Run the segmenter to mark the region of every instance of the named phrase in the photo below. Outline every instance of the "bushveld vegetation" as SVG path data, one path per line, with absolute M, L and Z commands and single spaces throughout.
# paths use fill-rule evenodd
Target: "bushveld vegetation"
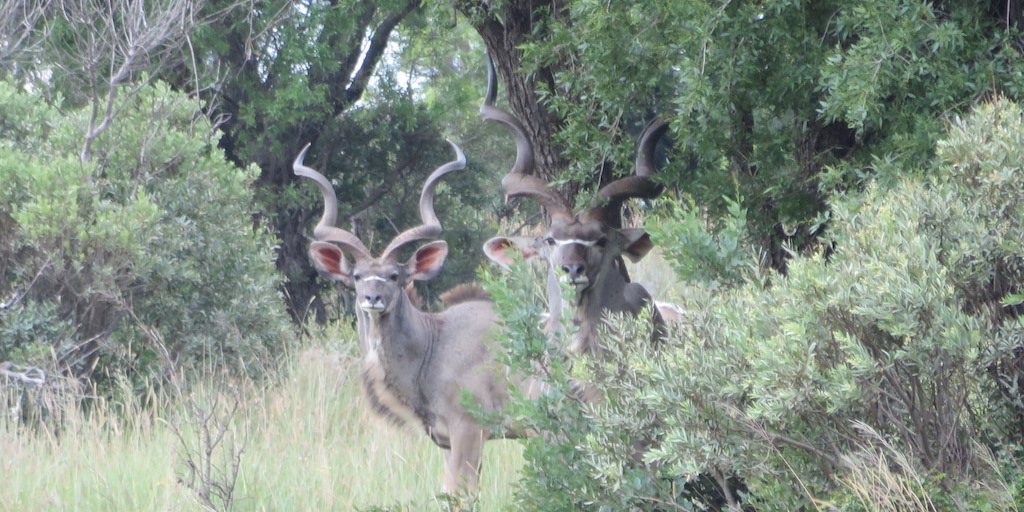
M 421 180 L 447 157 L 446 136 L 466 149 L 470 167 L 439 188 L 438 209 L 452 251 L 440 280 L 418 290 L 429 306 L 443 289 L 475 278 L 491 292 L 507 329 L 502 362 L 550 382 L 552 391 L 535 402 L 515 396 L 506 413 L 540 434 L 525 441 L 488 443 L 477 510 L 1013 511 L 1024 508 L 1024 324 L 1024 64 L 1018 2 L 953 3 L 889 0 L 801 2 L 467 1 L 273 1 L 257 7 L 228 0 L 102 3 L 74 0 L 14 0 L 0 9 L 0 510 L 443 510 L 465 503 L 438 496 L 442 455 L 424 436 L 390 430 L 361 403 L 350 297 L 316 276 L 304 253 L 320 200 L 291 175 L 291 160 L 306 142 L 315 142 L 308 159 L 335 183 L 342 206 L 338 217 L 372 245 L 411 225 Z M 539 157 L 536 171 L 570 197 L 585 198 L 630 164 L 636 132 L 655 114 L 669 120 L 671 141 L 658 151 L 661 197 L 631 206 L 623 221 L 646 227 L 658 248 L 656 259 L 628 270 L 660 300 L 674 302 L 684 313 L 654 345 L 642 319 L 608 318 L 603 354 L 569 358 L 541 329 L 543 275 L 523 261 L 507 272 L 482 264 L 481 240 L 544 222 L 528 204 L 500 199 L 499 181 L 511 164 L 505 134 L 478 121 L 486 48 L 496 59 L 509 109 L 524 120 Z M 601 390 L 601 401 L 585 405 L 574 398 L 581 380 Z
M 309 343 L 287 355 L 275 382 L 258 386 L 243 380 L 209 380 L 168 395 L 151 388 L 142 396 L 125 381 L 107 397 L 73 397 L 62 404 L 64 416 L 58 427 L 18 421 L 9 408 L 0 423 L 0 468 L 4 473 L 0 510 L 227 510 L 383 510 L 404 511 L 445 510 L 448 502 L 438 495 L 442 455 L 425 437 L 393 429 L 371 414 L 359 390 L 358 365 L 350 348 L 355 335 L 344 328 L 318 332 Z M 478 509 L 482 511 L 506 511 L 523 461 L 519 444 L 490 442 L 486 450 Z M 4 388 L 3 400 L 16 399 L 17 388 Z M 225 435 L 219 443 L 210 441 L 222 429 Z
M 718 223 L 664 222 L 657 231 L 663 238 L 692 240 L 688 250 L 664 255 L 680 271 L 704 275 L 676 292 L 685 316 L 662 346 L 655 347 L 633 322 L 613 318 L 607 354 L 571 368 L 551 366 L 553 375 L 585 379 L 605 391 L 599 407 L 571 407 L 572 415 L 544 403 L 526 415 L 551 434 L 526 451 L 532 468 L 547 468 L 525 482 L 530 510 L 569 510 L 597 505 L 608 510 L 663 510 L 666 505 L 753 507 L 758 510 L 1016 510 L 1021 506 L 1019 408 L 1014 389 L 1021 378 L 1017 346 L 1024 328 L 1018 319 L 1020 283 L 1024 231 L 1021 186 L 1024 110 L 1009 101 L 995 100 L 955 123 L 938 146 L 935 166 L 911 171 L 879 162 L 880 174 L 896 173 L 889 188 L 874 182 L 856 194 L 835 194 L 830 205 L 832 229 L 816 250 L 793 256 L 785 274 L 765 270 L 756 251 L 736 258 L 737 237 L 743 238 L 742 222 L 725 220 Z M 545 361 L 544 353 L 523 349 L 519 356 L 537 366 Z M 644 438 L 652 443 L 637 461 L 635 442 Z M 570 428 L 561 422 L 576 413 L 584 419 Z M 517 299 L 498 295 L 510 308 Z

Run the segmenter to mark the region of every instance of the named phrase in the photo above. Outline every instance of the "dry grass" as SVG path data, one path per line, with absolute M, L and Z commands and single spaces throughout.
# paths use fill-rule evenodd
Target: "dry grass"
M 439 497 L 443 454 L 420 432 L 401 432 L 372 417 L 362 400 L 355 361 L 337 352 L 320 348 L 307 348 L 292 357 L 287 379 L 267 389 L 243 391 L 239 410 L 232 416 L 217 416 L 213 421 L 230 422 L 240 441 L 236 446 L 222 445 L 214 449 L 213 460 L 226 461 L 236 450 L 241 452 L 232 510 L 327 510 L 388 509 L 413 511 L 446 509 Z M 0 433 L 0 510 L 96 511 L 175 511 L 204 510 L 190 490 L 178 481 L 184 474 L 183 449 L 175 430 L 189 440 L 200 439 L 200 434 L 184 426 L 183 420 L 168 411 L 188 411 L 180 402 L 143 406 L 128 392 L 120 403 L 94 402 L 88 415 L 73 405 L 61 429 L 34 429 L 9 423 Z M 488 444 L 477 511 L 507 510 L 513 485 L 523 461 L 519 443 L 501 441 Z M 218 395 L 223 400 L 228 389 L 208 388 L 192 395 L 200 405 Z
M 376 418 L 363 403 L 354 362 L 334 353 L 311 350 L 300 355 L 298 367 L 304 369 L 278 390 L 268 395 L 259 424 L 274 425 L 278 431 L 257 437 L 253 452 L 247 459 L 242 495 L 263 495 L 268 510 L 288 509 L 299 501 L 307 510 L 350 510 L 375 506 L 402 506 L 409 510 L 439 510 L 445 506 L 436 496 L 440 489 L 443 460 L 441 451 L 419 431 L 400 431 Z M 503 510 L 511 499 L 511 486 L 522 464 L 521 447 L 515 442 L 500 441 L 487 444 L 479 510 Z M 297 403 L 315 405 L 299 413 Z M 294 481 L 304 481 L 302 489 L 290 488 Z M 269 495 L 264 492 L 270 489 L 277 491 Z
M 6 430 L 0 434 L 0 475 L 0 510 L 88 511 L 93 510 L 190 510 L 191 497 L 177 488 L 173 465 L 167 462 L 175 460 L 174 443 L 166 428 L 152 420 L 152 411 L 139 407 L 137 402 L 114 402 L 85 400 L 68 404 L 59 427 L 33 428 L 11 422 L 5 423 Z M 114 411 L 122 407 L 130 411 L 125 417 Z M 9 388 L 0 392 L 13 392 Z

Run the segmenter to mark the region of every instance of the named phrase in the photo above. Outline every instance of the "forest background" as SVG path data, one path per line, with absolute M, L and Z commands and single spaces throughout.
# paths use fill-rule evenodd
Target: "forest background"
M 530 204 L 504 201 L 498 183 L 513 159 L 507 134 L 478 120 L 489 52 L 499 69 L 503 105 L 523 119 L 538 156 L 538 174 L 584 202 L 600 184 L 629 170 L 637 133 L 655 115 L 669 120 L 671 141 L 660 150 L 658 180 L 668 188 L 659 199 L 632 205 L 627 221 L 649 229 L 671 274 L 651 264 L 645 271 L 658 299 L 675 302 L 686 314 L 664 344 L 650 348 L 634 323 L 614 318 L 610 355 L 562 369 L 553 381 L 584 377 L 602 387 L 607 401 L 592 409 L 565 399 L 513 403 L 510 412 L 546 434 L 489 456 L 508 465 L 477 506 L 497 510 L 1017 510 L 1023 506 L 1024 376 L 1024 133 L 1021 4 L 1015 0 L 976 3 L 876 0 L 833 2 L 542 0 L 445 1 L 8 0 L 0 4 L 0 355 L 5 490 L 0 507 L 79 510 L 202 507 L 217 509 L 419 509 L 450 505 L 432 498 L 436 470 L 424 470 L 391 494 L 347 487 L 389 472 L 346 452 L 378 441 L 414 467 L 434 465 L 402 436 L 380 438 L 353 396 L 354 337 L 347 293 L 319 279 L 305 255 L 320 199 L 291 173 L 292 158 L 310 142 L 309 163 L 333 179 L 344 222 L 372 246 L 415 223 L 412 204 L 427 173 L 450 157 L 444 138 L 460 143 L 471 165 L 445 182 L 437 200 L 452 253 L 443 273 L 418 291 L 428 302 L 454 284 L 482 278 L 507 318 L 536 318 L 544 308 L 531 272 L 491 273 L 479 249 L 484 239 L 544 222 Z M 509 326 L 512 363 L 529 369 L 542 336 L 527 324 Z M 638 461 L 631 440 L 658 440 Z M 95 479 L 71 476 L 84 465 Z

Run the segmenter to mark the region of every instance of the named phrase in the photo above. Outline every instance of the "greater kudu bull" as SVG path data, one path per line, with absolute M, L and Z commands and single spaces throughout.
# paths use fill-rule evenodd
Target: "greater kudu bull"
M 453 143 L 458 157 L 433 172 L 424 184 L 419 205 L 422 225 L 405 231 L 394 238 L 379 257 L 374 258 L 361 240 L 351 233 L 335 226 L 337 201 L 333 187 L 324 176 L 303 164 L 308 145 L 297 157 L 293 166 L 295 173 L 316 182 L 324 198 L 324 212 L 313 233 L 317 240 L 311 243 L 308 254 L 321 272 L 355 290 L 358 307 L 356 312 L 363 367 L 363 383 L 369 402 L 376 412 L 395 423 L 422 426 L 430 438 L 445 451 L 444 490 L 449 493 L 474 492 L 477 488 L 483 444 L 486 439 L 522 437 L 525 433 L 507 426 L 498 432 L 485 428 L 461 406 L 462 390 L 467 390 L 487 413 L 501 411 L 506 398 L 505 371 L 491 359 L 492 337 L 497 325 L 491 302 L 481 295 L 454 305 L 443 312 L 432 314 L 418 310 L 403 289 L 412 281 L 430 279 L 440 271 L 448 250 L 446 242 L 438 240 L 424 244 L 404 263 L 398 261 L 400 250 L 415 242 L 437 239 L 442 229 L 434 211 L 433 198 L 435 185 L 443 175 L 465 168 L 465 156 Z
M 624 177 L 600 187 L 593 207 L 575 214 L 571 203 L 544 180 L 530 174 L 534 167 L 534 153 L 522 122 L 510 113 L 493 105 L 497 96 L 496 75 L 493 64 L 488 58 L 488 90 L 480 112 L 484 120 L 500 123 L 510 129 L 516 145 L 516 160 L 511 170 L 501 181 L 507 196 L 529 198 L 542 206 L 550 220 L 549 228 L 540 237 L 494 237 L 485 244 L 484 249 L 489 258 L 505 267 L 513 261 L 509 251 L 519 252 L 526 258 L 540 257 L 549 261 L 548 282 L 549 330 L 560 329 L 561 296 L 557 281 L 559 275 L 576 289 L 572 322 L 579 328 L 568 350 L 579 353 L 598 349 L 597 328 L 606 313 L 626 313 L 637 315 L 652 302 L 651 295 L 638 283 L 630 282 L 623 261 L 623 256 L 636 263 L 654 247 L 648 235 L 642 228 L 616 228 L 623 202 L 630 198 L 654 199 L 664 188 L 652 180 L 655 170 L 652 160 L 657 141 L 666 130 L 668 123 L 658 118 L 647 125 L 640 136 L 634 176 Z M 654 337 L 663 336 L 664 328 L 661 312 L 656 307 L 653 312 Z

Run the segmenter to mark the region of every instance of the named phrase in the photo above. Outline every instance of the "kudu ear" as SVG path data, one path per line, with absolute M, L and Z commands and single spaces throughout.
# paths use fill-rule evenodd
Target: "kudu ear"
M 315 241 L 311 243 L 308 252 L 316 268 L 321 272 L 328 275 L 331 279 L 339 281 L 350 287 L 354 287 L 354 282 L 352 278 L 352 266 L 341 249 L 333 244 L 320 241 Z
M 485 242 L 483 247 L 485 255 L 491 260 L 507 270 L 515 261 L 514 253 L 519 253 L 523 259 L 528 260 L 539 255 L 539 252 L 536 247 L 536 239 L 531 237 L 494 237 Z
M 638 228 L 626 228 L 618 230 L 626 239 L 622 253 L 632 262 L 636 263 L 646 256 L 654 246 L 649 235 L 645 230 Z
M 419 247 L 406 264 L 409 280 L 427 280 L 432 278 L 438 274 L 442 267 L 448 251 L 448 244 L 444 241 L 435 241 Z

